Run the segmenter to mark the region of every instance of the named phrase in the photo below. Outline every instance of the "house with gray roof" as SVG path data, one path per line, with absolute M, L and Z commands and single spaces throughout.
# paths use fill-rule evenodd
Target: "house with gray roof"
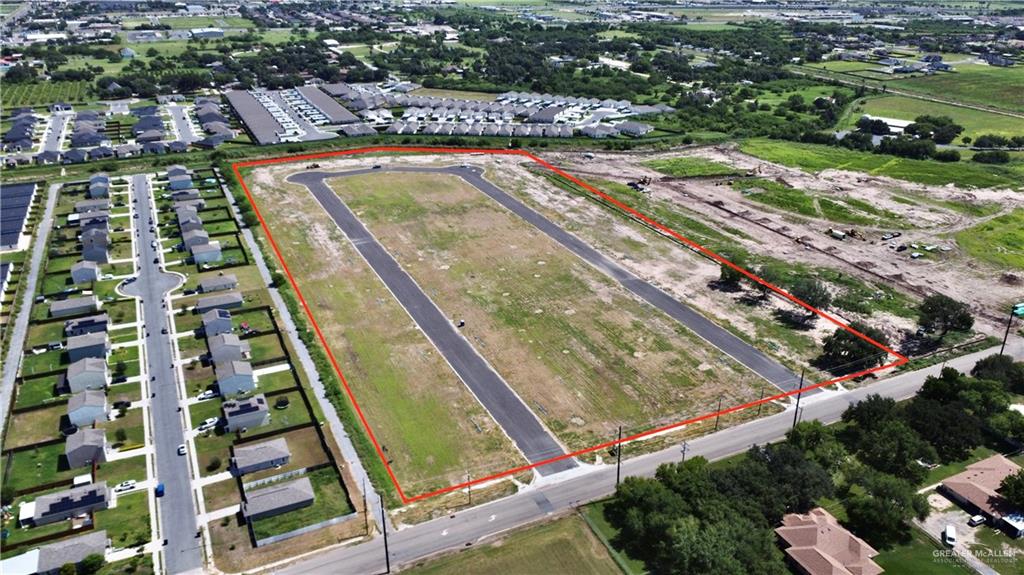
M 85 357 L 70 364 L 65 375 L 65 385 L 73 394 L 87 389 L 98 390 L 104 389 L 107 385 L 109 376 L 107 363 L 105 359 L 93 357 Z
M 228 333 L 210 336 L 207 336 L 207 342 L 209 350 L 209 357 L 215 362 L 242 360 L 248 358 L 251 350 L 250 344 L 242 340 L 235 334 Z
M 196 307 L 197 313 L 204 313 L 213 309 L 231 309 L 241 307 L 243 303 L 242 295 L 238 292 L 227 292 L 229 293 L 217 294 L 197 299 Z
M 203 333 L 208 337 L 231 332 L 232 328 L 231 313 L 225 309 L 212 309 L 202 314 Z
M 106 450 L 107 446 L 104 429 L 84 428 L 79 430 L 68 437 L 65 443 L 65 455 L 70 468 L 76 468 L 90 466 L 95 463 L 102 463 L 106 461 Z
M 210 243 L 208 232 L 201 229 L 199 230 L 192 230 L 182 233 L 182 243 L 185 249 L 190 249 L 196 246 L 208 244 Z
M 73 362 L 86 358 L 105 358 L 110 350 L 110 344 L 108 336 L 106 332 L 94 332 L 70 337 L 67 341 L 66 350 L 70 361 Z
M 73 394 L 67 403 L 67 413 L 69 421 L 76 426 L 83 427 L 101 421 L 105 421 L 107 417 L 107 410 L 106 395 L 103 390 L 86 390 Z
M 79 201 L 74 204 L 74 209 L 75 213 L 85 213 L 95 211 L 109 211 L 111 206 L 110 199 L 108 198 L 99 198 L 95 199 L 88 199 Z
M 616 127 L 621 134 L 624 134 L 629 136 L 638 137 L 645 135 L 655 129 L 651 125 L 644 123 L 632 121 L 625 121 L 616 125 Z
M 104 313 L 91 316 L 64 321 L 64 336 L 68 337 L 96 332 L 107 332 L 110 322 L 108 314 Z
M 233 400 L 227 400 L 222 403 L 226 431 L 233 432 L 240 430 L 256 428 L 268 424 L 270 420 L 269 408 L 264 394 L 258 394 L 248 398 Z
M 19 514 L 19 521 L 22 526 L 40 526 L 68 519 L 76 515 L 88 513 L 107 508 L 109 503 L 108 492 L 106 482 L 100 482 L 40 496 L 28 505 L 22 504 Z
M 106 530 L 96 530 L 76 537 L 60 540 L 40 547 L 38 551 L 38 561 L 36 569 L 40 575 L 47 575 L 58 572 L 66 564 L 79 564 L 91 555 L 99 555 L 104 556 L 109 543 L 109 539 Z
M 110 192 L 110 181 L 108 176 L 104 173 L 94 175 L 90 178 L 89 185 L 86 197 L 90 199 L 109 198 Z
M 101 303 L 94 295 L 86 296 L 70 297 L 66 299 L 51 302 L 50 307 L 50 317 L 64 317 L 99 311 Z
M 303 476 L 297 479 L 281 483 L 262 489 L 251 491 L 246 494 L 246 500 L 242 505 L 242 512 L 248 521 L 253 521 L 282 514 L 291 511 L 312 505 L 315 499 L 313 488 L 308 477 Z
M 222 258 L 221 246 L 219 241 L 212 241 L 205 244 L 194 245 L 189 249 L 194 262 L 197 264 L 203 264 L 212 263 L 218 261 Z
M 231 470 L 233 475 L 239 476 L 267 469 L 280 467 L 288 464 L 291 456 L 286 440 L 283 436 L 268 441 L 234 446 L 231 461 Z
M 173 191 L 185 190 L 195 187 L 192 180 L 191 176 L 185 174 L 168 176 L 168 188 Z
M 76 285 L 98 281 L 100 274 L 100 269 L 97 263 L 93 261 L 79 261 L 72 265 L 70 271 L 72 282 Z
M 200 199 L 200 191 L 194 188 L 175 191 L 170 195 L 173 202 L 178 202 Z
M 201 281 L 198 286 L 200 292 L 205 293 L 228 290 L 236 288 L 238 283 L 237 277 L 233 274 L 223 274 L 215 277 L 207 278 Z
M 109 251 L 110 241 L 108 232 L 104 229 L 100 228 L 91 228 L 84 231 L 81 236 L 82 250 L 82 258 L 87 261 L 98 263 L 109 263 Z
M 251 365 L 248 361 L 234 360 L 215 361 L 214 367 L 218 388 L 221 396 L 225 397 L 253 391 L 256 387 L 254 373 Z

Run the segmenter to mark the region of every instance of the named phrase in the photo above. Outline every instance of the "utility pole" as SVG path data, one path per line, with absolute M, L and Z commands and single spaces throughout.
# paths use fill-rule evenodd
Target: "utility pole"
M 763 405 L 763 401 L 765 393 L 765 388 L 762 384 L 761 389 L 760 399 L 758 405 L 757 414 L 758 418 L 761 414 L 762 409 Z
M 688 448 L 688 442 L 684 440 L 682 443 L 681 447 L 682 457 L 681 463 L 685 463 L 686 459 L 686 456 Z
M 799 387 L 795 409 L 794 412 L 793 428 L 797 423 L 799 413 L 801 397 L 802 397 L 805 368 L 802 368 L 801 373 Z
M 1024 317 L 1024 302 L 1022 302 L 1014 305 L 1011 309 L 1000 351 L 1000 355 L 1004 354 L 1005 347 L 1012 324 L 1014 316 Z
M 621 469 L 622 433 L 622 429 L 621 424 L 618 428 L 618 440 L 615 446 L 616 452 L 617 461 L 616 472 L 616 487 L 618 487 L 620 482 L 621 474 Z
M 471 488 L 472 490 L 470 475 L 467 471 L 466 477 L 467 485 L 468 505 L 472 507 L 472 493 Z
M 366 481 L 365 476 L 362 481 L 362 504 L 364 511 L 364 528 L 368 536 L 369 534 L 369 528 L 368 517 L 369 511 L 367 506 L 366 493 Z
M 716 415 L 714 431 L 717 431 L 719 427 L 719 422 L 721 415 L 722 397 L 720 394 L 718 402 L 718 407 L 716 413 Z
M 382 528 L 384 541 L 384 545 L 386 565 L 386 573 L 390 574 L 390 561 L 388 543 L 388 538 L 386 514 L 383 497 L 380 497 L 380 502 L 382 521 Z

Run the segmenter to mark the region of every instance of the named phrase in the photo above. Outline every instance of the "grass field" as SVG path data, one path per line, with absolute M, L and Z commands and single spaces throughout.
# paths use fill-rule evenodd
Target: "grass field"
M 323 521 L 352 513 L 353 509 L 336 473 L 333 468 L 323 468 L 307 475 L 313 487 L 315 501 L 311 506 L 252 522 L 255 538 L 260 539 L 288 532 Z
M 257 172 L 252 188 L 260 207 L 294 275 L 375 434 L 387 454 L 406 492 L 415 492 L 415 487 L 439 486 L 464 477 L 468 469 L 476 473 L 499 471 L 523 462 L 510 443 L 405 312 L 312 197 L 302 188 L 262 183 Z
M 974 258 L 1002 268 L 1024 269 L 1024 209 L 1017 209 L 1009 213 L 994 218 L 956 234 L 957 243 Z
M 466 573 L 500 573 L 504 575 L 532 575 L 540 573 L 582 573 L 598 575 L 619 575 L 620 571 L 604 547 L 591 532 L 583 520 L 575 515 L 543 525 L 517 532 L 498 542 L 439 559 L 408 570 L 411 575 L 460 575 Z
M 941 549 L 935 542 L 919 529 L 915 527 L 911 529 L 912 540 L 906 544 L 897 545 L 891 549 L 883 551 L 874 558 L 875 562 L 887 572 L 895 575 L 927 572 L 931 575 L 965 575 L 973 572 L 961 563 L 955 561 L 947 557 L 935 557 L 934 552 Z
M 667 316 L 635 299 L 632 294 L 459 178 L 442 174 L 381 173 L 335 179 L 332 186 L 447 316 L 466 320 L 462 332 L 544 422 L 570 447 L 583 447 L 613 435 L 618 424 L 630 430 L 709 411 L 723 392 L 727 404 L 741 403 L 756 394 L 754 377 Z
M 727 165 L 702 158 L 701 157 L 680 157 L 661 160 L 653 160 L 644 164 L 649 167 L 667 175 L 675 177 L 701 177 L 734 175 L 739 173 L 737 170 Z
M 412 95 L 425 96 L 432 96 L 448 98 L 468 99 L 486 101 L 494 101 L 497 95 L 493 93 L 480 92 L 456 90 L 452 90 L 428 88 L 420 88 L 411 92 Z
M 967 188 L 994 187 L 1006 187 L 1017 189 L 1024 187 L 1024 182 L 1011 168 L 976 164 L 968 162 L 946 163 L 924 160 L 915 160 L 886 155 L 855 151 L 837 147 L 764 139 L 748 139 L 741 143 L 739 150 L 762 159 L 815 173 L 828 169 L 839 169 L 857 171 L 930 185 L 944 185 L 951 184 Z
M 964 127 L 964 132 L 960 135 L 975 138 L 983 134 L 998 134 L 1006 136 L 1024 135 L 1024 119 L 1005 115 L 900 96 L 889 95 L 869 98 L 857 104 L 853 113 L 849 115 L 847 129 L 863 114 L 906 120 L 912 120 L 919 115 L 947 116 Z
M 1018 66 L 1003 68 L 979 64 L 955 65 L 956 72 L 892 81 L 887 84 L 891 87 L 924 94 L 943 99 L 990 106 L 1015 111 L 1024 111 L 1024 92 L 1020 89 L 1024 82 L 1024 67 Z
M 789 212 L 808 217 L 816 217 L 839 223 L 891 228 L 905 226 L 894 213 L 879 209 L 867 202 L 853 198 L 834 195 L 827 198 L 820 195 L 787 186 L 772 180 L 754 178 L 735 181 L 733 187 L 745 194 L 747 198 Z

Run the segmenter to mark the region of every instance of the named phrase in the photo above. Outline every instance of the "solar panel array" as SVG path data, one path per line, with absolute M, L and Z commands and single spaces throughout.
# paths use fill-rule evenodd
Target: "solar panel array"
M 36 183 L 22 183 L 20 184 L 8 184 L 0 186 L 0 246 L 7 247 L 17 245 L 32 201 L 33 194 L 36 188 Z

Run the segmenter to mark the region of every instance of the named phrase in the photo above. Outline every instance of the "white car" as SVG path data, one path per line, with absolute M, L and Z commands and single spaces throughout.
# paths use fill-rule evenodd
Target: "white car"
M 203 423 L 198 426 L 197 430 L 201 432 L 206 431 L 213 428 L 217 425 L 219 420 L 216 418 L 208 418 Z
M 182 456 L 186 454 L 186 445 L 184 444 L 180 444 L 177 449 L 177 451 L 178 455 Z
M 134 488 L 136 484 L 136 480 L 128 480 L 119 484 L 114 488 L 114 492 L 119 493 L 128 491 Z
M 197 396 L 197 400 L 201 401 L 211 399 L 217 396 L 217 392 L 213 390 L 206 390 Z

